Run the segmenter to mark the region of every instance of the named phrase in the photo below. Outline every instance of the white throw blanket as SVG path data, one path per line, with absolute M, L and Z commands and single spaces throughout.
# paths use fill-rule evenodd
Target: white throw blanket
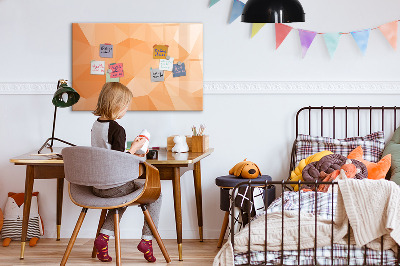
M 384 249 L 391 249 L 395 248 L 395 242 L 400 243 L 400 188 L 393 182 L 385 180 L 365 180 L 346 179 L 339 181 L 339 189 L 334 228 L 334 242 L 338 244 L 345 244 L 349 220 L 352 230 L 351 243 L 361 246 L 366 245 L 370 248 L 380 250 L 380 237 L 384 235 Z M 284 250 L 297 250 L 298 229 L 300 230 L 301 236 L 300 248 L 302 249 L 314 247 L 315 216 L 308 213 L 301 213 L 301 224 L 298 228 L 298 212 L 284 211 Z M 268 227 L 267 244 L 268 250 L 281 250 L 281 235 L 282 213 L 268 214 Z M 251 223 L 251 251 L 263 251 L 265 242 L 265 216 L 261 216 Z M 331 233 L 331 221 L 317 217 L 317 223 L 318 247 L 330 245 Z M 225 265 L 234 265 L 234 253 L 229 240 L 221 249 L 214 260 L 214 266 Z M 246 252 L 248 243 L 248 226 L 235 235 L 235 252 Z
M 379 180 L 363 179 L 365 180 L 346 179 L 338 181 L 339 185 L 335 222 L 335 227 L 340 228 L 346 228 L 349 220 L 356 245 L 360 246 L 367 245 L 370 249 L 380 250 L 380 237 L 384 235 L 384 249 L 393 249 L 395 252 L 396 243 L 400 243 L 400 187 L 394 182 L 383 179 Z

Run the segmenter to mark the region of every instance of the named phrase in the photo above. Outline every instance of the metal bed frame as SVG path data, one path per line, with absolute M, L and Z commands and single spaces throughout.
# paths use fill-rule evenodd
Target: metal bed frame
M 360 136 L 360 113 L 369 112 L 369 132 L 372 133 L 373 119 L 373 114 L 380 111 L 381 113 L 381 130 L 385 131 L 385 114 L 388 111 L 393 112 L 393 130 L 396 129 L 397 112 L 400 108 L 396 107 L 371 107 L 373 106 L 365 107 L 347 107 L 338 107 L 334 106 L 330 107 L 302 107 L 296 114 L 296 139 L 299 134 L 299 126 L 300 114 L 304 111 L 308 111 L 308 134 L 311 135 L 312 128 L 311 121 L 313 109 L 319 111 L 320 119 L 320 136 L 324 136 L 324 111 L 329 109 L 332 116 L 332 137 L 336 138 L 336 123 L 338 119 L 336 119 L 337 112 L 344 112 L 344 121 L 340 121 L 344 123 L 345 137 L 348 137 L 349 113 L 356 112 L 357 118 L 357 136 Z M 263 188 L 265 192 L 266 198 L 268 198 L 268 187 L 272 185 L 281 186 L 282 194 L 287 190 L 291 190 L 288 185 L 295 184 L 300 186 L 302 184 L 311 185 L 315 185 L 314 191 L 317 192 L 318 186 L 326 184 L 332 185 L 332 189 L 338 184 L 336 181 L 328 182 L 321 182 L 317 181 L 313 182 L 295 181 L 254 181 L 250 180 L 236 185 L 232 192 L 233 196 L 239 187 L 248 186 Z M 258 265 L 272 265 L 267 263 L 267 234 L 268 230 L 267 207 L 267 201 L 265 201 L 265 238 L 264 261 Z M 230 241 L 234 249 L 234 219 L 235 215 L 234 200 L 232 196 L 231 205 L 231 224 Z M 333 265 L 334 261 L 333 238 L 333 230 L 334 218 L 333 214 L 334 208 L 334 193 L 332 193 L 332 217 L 331 226 L 332 230 L 331 247 L 331 260 Z M 313 264 L 307 265 L 318 265 L 316 252 L 317 244 L 317 215 L 315 215 L 315 231 Z M 249 239 L 247 251 L 247 265 L 251 265 L 251 251 L 250 247 L 251 239 L 251 220 L 250 218 L 248 223 L 249 231 Z M 284 265 L 283 262 L 284 258 L 283 254 L 284 248 L 284 219 L 282 215 L 282 233 L 280 255 L 280 265 Z M 296 168 L 295 161 L 296 156 L 295 151 L 296 141 L 295 140 L 291 155 L 289 177 L 291 171 Z M 350 226 L 349 224 L 347 238 L 347 265 L 350 265 Z M 300 256 L 301 252 L 300 245 L 301 239 L 299 230 L 298 236 L 297 265 L 305 265 L 300 263 Z M 381 250 L 380 265 L 384 265 L 383 256 L 383 235 L 381 238 Z M 395 265 L 400 265 L 400 246 L 397 245 L 398 251 Z M 363 246 L 364 252 L 364 261 L 363 265 L 367 265 L 367 261 L 366 246 Z M 317 201 L 318 203 L 317 193 L 315 193 L 315 213 L 317 213 Z M 298 212 L 299 216 L 298 225 L 300 228 L 300 203 Z M 284 212 L 284 197 L 282 197 L 282 212 Z M 299 200 L 301 203 L 301 193 L 299 189 Z M 250 188 L 250 199 L 253 192 Z

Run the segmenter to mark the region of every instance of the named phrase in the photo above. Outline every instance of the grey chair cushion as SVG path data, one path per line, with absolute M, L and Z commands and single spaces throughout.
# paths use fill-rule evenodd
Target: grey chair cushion
M 93 186 L 99 188 L 106 188 L 119 186 L 139 177 L 139 163 L 144 161 L 146 159 L 133 155 L 118 151 L 110 150 L 104 148 L 75 146 L 62 149 L 62 153 L 64 164 L 65 179 L 72 183 L 85 186 Z
M 110 198 L 103 198 L 96 196 L 92 193 L 92 187 L 88 186 L 79 185 L 70 183 L 70 193 L 71 197 L 77 204 L 96 208 L 96 207 L 100 208 L 116 206 L 129 202 L 136 198 L 143 190 L 144 186 L 137 190 L 132 193 L 122 197 Z M 145 180 L 137 180 L 134 182 L 145 182 Z

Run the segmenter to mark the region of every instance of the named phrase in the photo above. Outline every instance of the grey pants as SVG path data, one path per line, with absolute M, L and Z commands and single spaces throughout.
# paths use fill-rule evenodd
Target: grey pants
M 133 180 L 121 186 L 107 189 L 98 189 L 93 187 L 93 194 L 99 197 L 106 198 L 121 197 L 129 194 L 143 187 L 145 182 L 140 182 Z M 114 219 L 115 209 L 110 209 L 112 210 L 108 210 L 105 221 L 101 229 L 100 233 L 102 233 L 110 236 L 114 236 Z M 150 204 L 145 204 L 154 222 L 156 227 L 158 228 L 159 218 L 162 201 L 162 195 L 160 194 L 159 198 L 154 202 Z M 149 226 L 145 220 L 142 232 L 142 239 L 151 240 L 153 235 Z M 121 219 L 127 207 L 118 208 L 119 217 Z

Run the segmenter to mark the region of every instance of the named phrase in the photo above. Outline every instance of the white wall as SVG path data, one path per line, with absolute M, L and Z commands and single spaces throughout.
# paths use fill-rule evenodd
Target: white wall
M 113 5 L 104 0 L 66 1 L 0 0 L 0 82 L 55 82 L 60 78 L 71 79 L 71 22 L 204 22 L 204 81 L 399 81 L 399 53 L 392 50 L 379 31 L 372 31 L 368 52 L 363 58 L 350 34 L 343 36 L 334 59 L 330 60 L 321 36 L 317 37 L 305 59 L 301 59 L 300 48 L 297 31 L 292 32 L 278 50 L 274 50 L 275 43 L 273 25 L 266 25 L 254 39 L 249 38 L 251 31 L 250 25 L 236 21 L 231 25 L 227 24 L 231 0 L 222 0 L 209 10 L 207 0 L 169 0 L 152 0 L 142 1 L 122 0 Z M 143 127 L 152 132 L 153 146 L 165 146 L 167 136 L 178 133 L 189 134 L 192 124 L 206 123 L 211 145 L 216 151 L 202 162 L 203 204 L 205 238 L 218 238 L 223 215 L 219 208 L 219 191 L 214 182 L 215 177 L 226 174 L 235 163 L 247 157 L 259 165 L 263 174 L 270 174 L 276 181 L 284 178 L 288 170 L 290 147 L 294 137 L 294 114 L 300 107 L 311 105 L 398 105 L 399 95 L 341 95 L 295 94 L 224 95 L 204 94 L 204 112 L 129 112 L 121 121 L 127 132 L 128 138 L 133 138 Z M 25 167 L 12 165 L 8 162 L 9 158 L 37 149 L 51 133 L 52 114 L 51 95 L 0 95 L 0 207 L 4 207 L 8 191 L 20 192 L 24 190 Z M 360 0 L 331 2 L 311 0 L 302 0 L 307 22 L 292 26 L 321 32 L 334 31 L 349 31 L 372 27 L 398 19 L 399 1 L 384 1 Z M 59 109 L 56 136 L 79 145 L 90 145 L 90 126 L 95 118 L 88 112 L 73 112 L 69 109 Z M 46 237 L 55 237 L 56 180 L 40 180 L 35 182 L 34 190 L 40 192 L 40 209 L 46 228 Z M 197 221 L 192 176 L 187 172 L 182 178 L 183 237 L 188 238 L 197 238 Z M 163 238 L 175 238 L 175 226 L 171 182 L 163 180 L 162 187 L 164 198 L 159 229 Z M 139 208 L 130 208 L 121 222 L 123 238 L 139 238 L 142 220 Z M 61 237 L 70 237 L 80 209 L 71 203 L 65 190 Z M 80 237 L 92 237 L 97 226 L 99 212 L 90 210 L 81 230 Z

